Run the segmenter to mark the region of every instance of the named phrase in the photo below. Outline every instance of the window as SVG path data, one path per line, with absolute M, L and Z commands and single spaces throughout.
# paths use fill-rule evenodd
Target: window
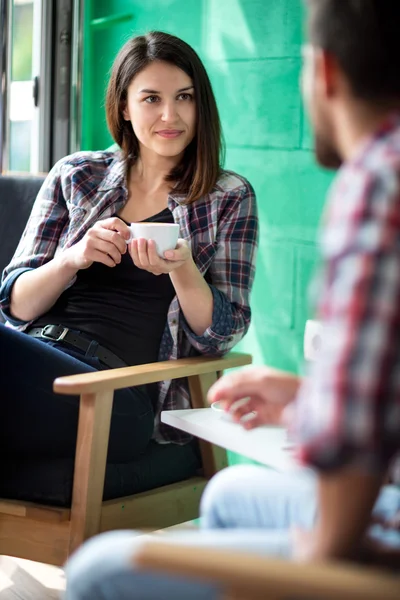
M 10 55 L 11 66 L 8 107 L 9 129 L 9 145 L 8 170 L 22 172 L 31 170 L 31 153 L 32 123 L 34 112 L 32 60 L 33 54 L 33 24 L 34 0 L 13 0 L 11 11 L 11 34 Z
M 83 0 L 0 0 L 0 79 L 3 83 L 0 98 L 0 171 L 27 172 L 47 172 L 59 158 L 79 148 L 79 98 L 81 67 L 81 24 L 83 16 Z

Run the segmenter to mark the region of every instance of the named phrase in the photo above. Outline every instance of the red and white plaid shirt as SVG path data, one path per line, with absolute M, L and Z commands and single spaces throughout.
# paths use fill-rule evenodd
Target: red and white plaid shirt
M 355 158 L 343 166 L 332 189 L 321 240 L 324 268 L 318 315 L 324 326 L 323 347 L 300 391 L 297 401 L 295 430 L 300 446 L 299 456 L 302 461 L 321 470 L 333 469 L 349 464 L 371 471 L 383 472 L 400 448 L 400 117 L 392 116 L 362 147 Z

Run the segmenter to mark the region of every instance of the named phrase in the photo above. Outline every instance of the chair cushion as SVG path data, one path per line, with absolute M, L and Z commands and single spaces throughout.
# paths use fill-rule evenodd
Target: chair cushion
M 134 462 L 107 465 L 103 499 L 108 500 L 146 491 L 165 485 L 181 481 L 196 475 L 197 470 L 201 467 L 201 461 L 197 443 L 195 441 L 184 446 L 172 444 L 160 445 L 152 441 L 145 452 Z M 0 460 L 0 498 L 27 501 L 48 505 L 63 507 L 71 507 L 73 472 L 73 460 L 63 459 L 23 460 L 4 459 Z
M 24 176 L 0 176 L 0 274 L 9 263 L 17 246 L 31 211 L 35 199 L 44 180 L 44 177 Z M 5 321 L 0 313 L 0 322 Z
M 44 177 L 6 176 L 0 176 L 0 272 L 9 263 L 16 248 L 29 216 L 35 199 L 44 180 Z

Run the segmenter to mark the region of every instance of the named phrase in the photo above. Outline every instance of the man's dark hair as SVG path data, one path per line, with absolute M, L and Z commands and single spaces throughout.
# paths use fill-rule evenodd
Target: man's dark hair
M 312 45 L 322 48 L 334 56 L 348 79 L 354 94 L 362 100 L 387 103 L 398 100 L 400 105 L 400 0 L 306 0 L 309 10 L 308 25 L 310 41 Z

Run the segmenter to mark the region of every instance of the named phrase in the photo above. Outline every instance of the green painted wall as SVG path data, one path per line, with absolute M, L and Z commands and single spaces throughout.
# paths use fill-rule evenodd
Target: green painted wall
M 240 349 L 253 353 L 255 364 L 267 364 L 295 371 L 301 370 L 304 323 L 307 317 L 307 287 L 317 259 L 315 235 L 330 177 L 315 166 L 311 148 L 310 133 L 306 123 L 299 90 L 300 54 L 302 35 L 302 11 L 301 0 L 100 0 L 86 0 L 85 58 L 83 124 L 83 148 L 96 149 L 109 146 L 111 141 L 106 129 L 104 115 L 104 91 L 108 70 L 119 47 L 131 36 L 152 29 L 161 29 L 180 36 L 194 47 L 205 63 L 212 81 L 221 115 L 227 146 L 226 166 L 246 176 L 254 186 L 257 194 L 261 221 L 261 234 L 256 281 L 252 298 L 253 322 L 249 333 L 240 345 Z M 121 14 L 121 21 L 106 29 L 100 19 Z

